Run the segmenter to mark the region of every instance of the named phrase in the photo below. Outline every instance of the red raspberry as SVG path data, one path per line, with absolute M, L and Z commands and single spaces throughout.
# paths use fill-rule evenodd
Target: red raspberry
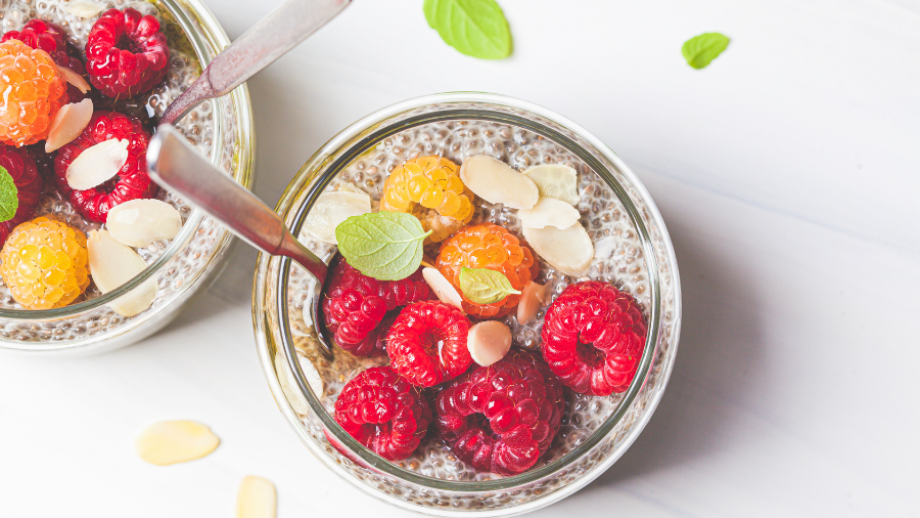
M 4 34 L 0 42 L 4 42 L 11 39 L 15 39 L 34 49 L 39 49 L 48 53 L 57 65 L 67 67 L 82 76 L 86 76 L 85 68 L 82 61 L 77 57 L 80 53 L 67 41 L 65 30 L 53 23 L 37 19 L 32 19 L 27 22 L 20 31 L 10 31 Z M 73 85 L 68 84 L 68 94 L 69 102 L 78 102 L 87 96 Z
M 18 225 L 32 218 L 38 206 L 43 189 L 44 181 L 39 173 L 35 162 L 30 155 L 27 148 L 15 148 L 0 144 L 0 166 L 6 169 L 12 178 L 17 188 L 18 202 L 18 208 L 15 215 L 11 220 L 0 222 L 0 247 L 4 244 L 11 231 Z
M 543 355 L 551 369 L 565 385 L 582 394 L 600 396 L 624 392 L 632 381 L 644 348 L 647 328 L 638 305 L 631 296 L 604 282 L 587 281 L 568 286 L 547 310 L 542 331 Z
M 110 209 L 124 202 L 140 198 L 153 198 L 158 192 L 156 184 L 152 182 L 147 173 L 146 153 L 150 135 L 143 127 L 139 120 L 114 111 L 96 111 L 86 129 L 75 140 L 59 149 L 54 164 L 56 185 L 61 193 L 70 200 L 79 212 L 92 221 L 104 223 Z M 110 139 L 127 139 L 129 143 L 128 150 L 129 158 L 116 177 L 94 188 L 83 190 L 74 190 L 67 184 L 66 173 L 71 163 L 87 148 Z
M 392 322 L 392 315 L 387 319 L 387 313 L 407 304 L 429 299 L 431 295 L 430 288 L 422 277 L 420 270 L 408 278 L 397 281 L 380 281 L 362 274 L 339 256 L 333 265 L 325 288 L 326 292 L 323 302 L 323 312 L 327 329 L 334 334 L 334 340 L 343 349 L 357 356 L 370 356 L 385 353 L 383 339 Z
M 436 301 L 427 301 L 413 304 L 404 308 L 393 323 L 387 336 L 387 353 L 391 361 L 391 367 L 411 383 L 418 386 L 430 387 L 452 379 L 465 372 L 472 362 L 467 343 L 467 338 L 470 325 L 463 313 L 456 307 Z
M 425 435 L 432 419 L 432 414 L 429 404 L 417 388 L 412 386 L 389 367 L 374 367 L 364 371 L 347 383 L 335 404 L 335 420 L 353 438 L 385 459 L 393 461 L 405 459 L 414 452 Z M 332 444 L 341 449 L 333 440 Z
M 151 90 L 166 75 L 169 62 L 169 50 L 166 37 L 160 30 L 160 24 L 154 16 L 144 15 L 133 9 L 127 8 L 123 11 L 111 9 L 104 13 L 95 23 L 88 36 L 86 46 L 87 68 L 92 84 L 108 97 L 117 98 L 129 98 Z
M 507 475 L 519 474 L 533 467 L 540 456 L 548 450 L 558 430 L 565 410 L 564 387 L 538 356 L 515 348 L 505 358 L 487 367 L 477 367 L 452 382 L 436 396 L 435 406 L 437 428 L 441 436 L 459 459 L 481 471 Z

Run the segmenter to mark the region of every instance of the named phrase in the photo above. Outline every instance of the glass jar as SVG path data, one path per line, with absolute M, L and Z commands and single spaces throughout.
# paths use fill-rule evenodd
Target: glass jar
M 179 235 L 167 244 L 152 245 L 152 249 L 139 251 L 148 261 L 147 269 L 128 282 L 106 294 L 95 293 L 82 301 L 65 307 L 47 310 L 18 309 L 7 293 L 0 307 L 0 348 L 33 354 L 55 355 L 96 353 L 132 344 L 159 330 L 173 319 L 196 292 L 207 287 L 224 266 L 233 237 L 215 222 L 196 209 L 187 208 L 182 211 L 184 223 Z M 225 97 L 203 103 L 176 125 L 215 164 L 247 188 L 252 187 L 255 149 L 251 103 L 247 87 L 242 85 Z M 173 54 L 173 71 L 179 70 L 173 83 L 186 86 L 191 84 L 200 72 L 230 41 L 214 16 L 199 0 L 160 0 L 155 3 L 115 0 L 114 8 L 132 7 L 146 14 L 155 14 L 163 20 L 171 49 L 176 43 L 182 51 Z M 21 23 L 33 16 L 54 20 L 63 19 L 76 38 L 85 38 L 94 20 L 67 15 L 62 3 L 21 1 L 7 13 L 4 23 Z M 133 317 L 123 317 L 110 308 L 109 304 L 150 280 L 157 282 L 158 292 L 151 306 Z M 145 108 L 159 116 L 179 91 L 165 87 L 154 90 Z M 188 67 L 192 52 L 200 67 Z
M 439 153 L 453 159 L 480 153 L 500 155 L 518 169 L 548 161 L 570 162 L 581 172 L 582 218 L 595 244 L 596 258 L 587 277 L 612 282 L 638 299 L 649 325 L 646 346 L 634 380 L 625 393 L 604 398 L 572 396 L 566 418 L 552 448 L 533 469 L 517 476 L 503 477 L 471 473 L 434 440 L 427 448 L 430 456 L 389 463 L 359 444 L 337 425 L 331 412 L 336 394 L 350 377 L 372 363 L 336 349 L 334 360 L 323 355 L 309 309 L 321 291 L 307 272 L 288 259 L 260 254 L 256 272 L 253 313 L 258 352 L 272 393 L 279 407 L 303 443 L 325 465 L 363 491 L 398 507 L 435 516 L 504 516 L 532 511 L 557 501 L 579 490 L 611 466 L 631 445 L 650 418 L 664 390 L 675 359 L 681 318 L 680 284 L 675 256 L 664 223 L 649 195 L 636 176 L 610 149 L 582 128 L 544 108 L 508 97 L 479 93 L 453 93 L 428 96 L 399 103 L 367 116 L 333 138 L 306 163 L 284 194 L 276 209 L 296 235 L 301 235 L 308 212 L 326 187 L 342 181 L 374 191 L 392 167 L 409 157 Z M 518 345 L 539 348 L 539 335 L 515 329 Z M 301 240 L 327 260 L 335 251 L 302 235 Z M 575 279 L 559 275 L 543 280 L 553 285 L 556 294 Z M 329 443 L 330 436 L 350 453 L 343 454 Z M 513 227 L 511 219 L 500 223 Z

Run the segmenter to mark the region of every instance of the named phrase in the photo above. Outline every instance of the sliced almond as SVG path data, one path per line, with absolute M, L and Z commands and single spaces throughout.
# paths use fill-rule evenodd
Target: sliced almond
M 105 8 L 105 5 L 98 2 L 87 0 L 77 0 L 68 4 L 64 9 L 69 13 L 82 18 L 90 18 L 95 16 L 102 12 Z
M 71 142 L 81 134 L 89 123 L 93 114 L 93 104 L 91 99 L 87 98 L 77 103 L 71 103 L 64 106 L 57 112 L 49 130 L 49 135 L 45 143 L 45 152 L 50 153 Z
M 528 324 L 534 320 L 541 306 L 547 303 L 548 293 L 547 286 L 530 281 L 522 290 L 522 294 L 517 307 L 517 320 L 522 325 Z
M 107 293 L 117 288 L 145 270 L 147 264 L 133 249 L 117 241 L 105 230 L 94 230 L 89 233 L 87 243 L 90 271 L 93 281 L 102 293 Z M 156 279 L 152 278 L 108 305 L 122 316 L 130 317 L 138 314 L 148 308 L 156 297 L 157 289 Z
M 496 204 L 500 203 L 510 208 L 519 209 L 531 209 L 537 203 L 539 196 L 539 191 L 535 183 L 529 178 L 501 161 L 486 155 L 479 155 L 466 158 L 460 170 L 460 177 L 464 184 L 475 194 L 490 203 Z
M 429 286 L 441 302 L 452 305 L 462 310 L 462 304 L 463 300 L 461 295 L 458 291 L 440 271 L 432 267 L 424 267 L 421 274 Z
M 552 226 L 561 229 L 565 229 L 577 223 L 580 218 L 580 213 L 576 208 L 566 202 L 553 198 L 541 196 L 532 209 L 526 210 L 521 210 L 517 213 L 523 227 L 534 228 L 544 228 L 548 226 Z
M 579 222 L 565 229 L 559 229 L 555 227 L 546 227 L 541 229 L 523 228 L 522 232 L 525 239 L 535 252 L 551 265 L 563 273 L 574 276 L 581 276 L 587 273 L 594 256 L 594 248 L 588 233 Z
M 126 163 L 129 156 L 128 149 L 129 141 L 125 139 L 110 139 L 97 144 L 86 149 L 71 163 L 66 172 L 66 179 L 69 186 L 76 190 L 86 190 L 97 186 L 113 178 Z
M 363 192 L 332 191 L 321 194 L 307 216 L 304 229 L 307 233 L 316 239 L 331 244 L 337 244 L 335 233 L 335 228 L 349 217 L 372 212 L 370 196 Z
M 502 359 L 511 349 L 512 337 L 510 328 L 502 322 L 493 320 L 476 323 L 470 327 L 467 338 L 469 351 L 473 361 L 482 366 L 488 366 Z
M 577 205 L 580 200 L 578 192 L 578 176 L 576 170 L 568 166 L 557 164 L 545 164 L 526 169 L 523 174 L 527 175 L 538 187 L 540 196 L 554 198 L 565 202 L 571 205 Z
M 275 486 L 269 481 L 261 477 L 249 475 L 243 478 L 238 491 L 236 514 L 236 518 L 276 518 L 277 497 Z
M 191 461 L 204 457 L 216 449 L 220 441 L 218 437 L 211 432 L 209 428 L 199 423 L 191 421 L 166 421 L 153 424 L 143 431 L 138 437 L 135 444 L 137 453 L 143 460 L 155 465 L 162 466 Z
M 284 360 L 279 352 L 276 356 L 275 363 L 279 381 L 283 392 L 287 398 L 295 412 L 302 415 L 307 415 L 310 411 L 310 406 L 297 385 L 286 363 L 282 363 Z M 324 392 L 324 383 L 322 378 L 315 366 L 307 359 L 299 357 L 300 364 L 309 385 L 317 398 L 321 398 Z
M 128 246 L 142 248 L 162 239 L 171 240 L 180 232 L 182 224 L 181 216 L 177 209 L 168 203 L 155 199 L 134 199 L 116 206 L 109 211 L 106 220 L 106 228 L 114 239 Z
M 91 88 L 89 84 L 84 77 L 65 66 L 57 66 L 57 70 L 63 79 L 68 83 L 72 85 L 85 94 L 89 92 Z

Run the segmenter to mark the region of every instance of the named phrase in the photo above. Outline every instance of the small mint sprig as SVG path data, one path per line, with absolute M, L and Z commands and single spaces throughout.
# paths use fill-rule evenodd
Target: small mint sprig
M 423 8 L 426 19 L 430 27 L 436 30 L 445 42 L 463 54 L 482 59 L 504 59 L 512 53 L 512 38 L 508 23 L 500 6 L 493 0 L 425 0 Z
M 363 274 L 379 280 L 400 280 L 411 276 L 418 268 L 422 261 L 424 240 L 432 231 L 425 232 L 417 218 L 409 214 L 383 211 L 376 213 L 368 213 L 348 218 L 336 227 L 335 234 L 338 243 L 339 251 L 349 264 Z
M 712 32 L 714 33 L 705 33 L 690 39 L 685 42 L 682 48 L 682 53 L 688 64 L 695 69 L 701 69 L 707 66 L 725 50 L 729 44 L 730 39 L 721 33 Z
M 459 279 L 460 288 L 464 297 L 475 304 L 491 304 L 502 300 L 509 295 L 522 293 L 513 288 L 506 276 L 501 272 L 489 269 L 474 269 L 463 267 L 460 272 Z
M 19 202 L 18 195 L 18 189 L 12 177 L 4 167 L 0 166 L 0 222 L 8 221 L 14 218 L 18 209 Z

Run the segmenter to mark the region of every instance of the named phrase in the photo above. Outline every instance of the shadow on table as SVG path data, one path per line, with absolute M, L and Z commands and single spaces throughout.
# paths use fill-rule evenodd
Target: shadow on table
M 669 385 L 651 421 L 630 449 L 605 473 L 580 493 L 586 494 L 661 470 L 671 468 L 720 451 L 733 441 L 729 425 L 737 411 L 736 400 L 755 390 L 766 377 L 767 366 L 762 362 L 763 351 L 762 327 L 755 290 L 731 263 L 731 258 L 708 253 L 695 231 L 674 218 L 668 223 L 675 246 L 682 278 L 683 304 L 682 330 L 676 363 Z

